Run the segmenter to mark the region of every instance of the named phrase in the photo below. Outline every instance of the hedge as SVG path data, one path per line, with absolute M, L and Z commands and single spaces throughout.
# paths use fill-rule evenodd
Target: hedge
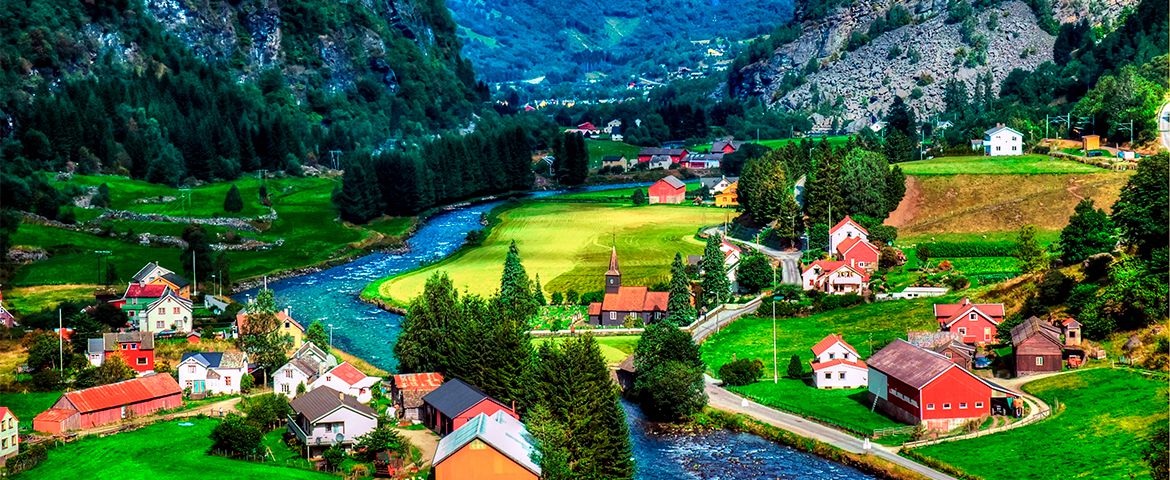
M 998 241 L 984 242 L 970 241 L 968 242 L 932 242 L 926 244 L 932 258 L 986 257 L 1007 257 L 1014 256 L 1017 248 L 1016 241 Z

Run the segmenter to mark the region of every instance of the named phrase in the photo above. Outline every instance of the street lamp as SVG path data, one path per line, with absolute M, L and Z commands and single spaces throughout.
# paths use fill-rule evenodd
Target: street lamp
M 775 304 L 777 295 L 776 294 L 776 270 L 773 268 L 772 309 L 773 351 L 773 362 L 774 384 L 778 383 L 778 359 L 777 352 L 776 317 Z

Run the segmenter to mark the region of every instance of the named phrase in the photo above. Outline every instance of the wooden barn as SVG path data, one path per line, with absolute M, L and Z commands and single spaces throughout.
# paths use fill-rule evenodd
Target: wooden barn
M 648 189 L 649 204 L 680 204 L 685 201 L 686 184 L 673 175 L 668 175 L 651 185 Z
M 1025 320 L 1010 330 L 1015 362 L 1015 372 L 1016 376 L 1053 372 L 1058 372 L 1062 370 L 1062 363 L 1063 347 L 1060 337 L 1062 333 L 1060 328 L 1034 316 Z
M 446 435 L 458 429 L 479 414 L 492 415 L 500 411 L 514 418 L 519 418 L 515 411 L 477 388 L 459 379 L 453 379 L 446 382 L 441 386 L 423 397 L 424 407 L 424 423 L 439 435 Z
M 174 378 L 166 374 L 151 374 L 130 380 L 66 393 L 49 409 L 34 417 L 34 430 L 47 433 L 58 434 L 72 430 L 87 429 L 137 416 L 150 414 L 160 410 L 177 408 L 182 405 L 182 392 Z

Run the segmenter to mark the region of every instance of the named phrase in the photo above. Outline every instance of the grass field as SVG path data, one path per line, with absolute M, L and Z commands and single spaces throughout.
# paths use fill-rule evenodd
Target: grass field
M 595 169 L 601 167 L 601 161 L 603 157 L 612 155 L 619 156 L 623 155 L 629 160 L 636 159 L 638 152 L 644 147 L 641 147 L 622 142 L 617 142 L 609 140 L 593 139 L 585 139 L 590 158 L 589 167 Z
M 172 187 L 116 176 L 76 175 L 67 181 L 51 180 L 55 186 L 76 185 L 86 187 L 107 184 L 110 190 L 110 209 L 127 210 L 136 212 L 195 217 L 255 217 L 268 213 L 268 208 L 259 202 L 260 179 L 252 177 L 242 177 L 230 182 L 213 183 L 191 188 L 188 201 L 185 193 Z M 228 213 L 222 209 L 227 192 L 234 183 L 240 191 L 244 206 L 242 212 Z M 270 196 L 291 184 L 300 184 L 304 179 L 289 179 L 266 180 Z
M 699 227 L 722 219 L 722 211 L 674 206 L 633 206 L 606 204 L 561 203 L 543 201 L 527 203 L 499 212 L 499 221 L 481 246 L 464 249 L 438 263 L 394 277 L 377 281 L 366 287 L 362 295 L 402 304 L 420 293 L 427 278 L 437 271 L 447 271 L 458 289 L 486 295 L 496 291 L 509 244 L 515 239 L 529 276 L 541 275 L 545 294 L 572 289 L 582 292 L 601 290 L 603 276 L 608 264 L 612 234 L 616 239 L 624 283 L 628 285 L 651 285 L 668 281 L 670 263 L 676 251 L 685 255 L 700 253 L 704 245 L 692 237 Z
M 934 299 L 880 302 L 817 314 L 802 318 L 782 318 L 777 320 L 777 351 L 780 380 L 773 384 L 772 353 L 772 318 L 747 317 L 731 324 L 702 344 L 703 359 L 713 374 L 733 357 L 764 360 L 764 377 L 757 383 L 741 387 L 730 387 L 733 391 L 747 395 L 761 403 L 844 427 L 860 433 L 870 433 L 875 429 L 903 425 L 878 413 L 871 412 L 865 397 L 865 389 L 845 390 L 817 390 L 802 380 L 784 378 L 791 355 L 799 355 L 807 374 L 811 371 L 807 361 L 812 359 L 811 347 L 830 333 L 839 333 L 867 359 L 875 350 L 896 338 L 904 337 L 907 330 L 929 330 L 937 327 L 932 315 L 932 303 L 955 300 L 958 294 Z
M 916 449 L 919 454 L 947 463 L 968 473 L 986 479 L 1025 479 L 1078 478 L 1111 479 L 1150 478 L 1148 467 L 1141 458 L 1141 451 L 1147 443 L 1150 425 L 1167 422 L 1167 386 L 1165 378 L 1149 378 L 1134 372 L 1118 369 L 1091 369 L 1026 383 L 1023 389 L 1051 404 L 1059 400 L 1066 408 L 1051 418 L 1035 424 L 985 437 L 933 445 Z
M 187 419 L 194 425 L 185 427 L 174 421 L 155 424 L 138 430 L 100 438 L 87 438 L 50 450 L 46 462 L 16 478 L 70 478 L 80 471 L 85 471 L 97 478 L 115 478 L 129 480 L 152 480 L 206 478 L 328 479 L 337 477 L 328 474 L 286 467 L 282 464 L 249 462 L 207 455 L 211 442 L 208 436 L 216 424 L 214 419 Z
M 29 392 L 27 393 L 0 393 L 0 405 L 9 408 L 19 418 L 21 431 L 31 431 L 34 417 L 50 407 L 61 397 L 62 392 Z
M 784 139 L 767 139 L 756 142 L 749 138 L 745 140 L 752 143 L 757 143 L 768 148 L 773 149 L 783 146 L 790 143 L 798 143 L 805 138 L 786 138 Z M 833 146 L 841 146 L 848 142 L 849 135 L 839 135 L 841 136 L 817 137 L 811 137 L 807 138 L 818 145 L 822 138 L 827 139 L 828 143 Z
M 598 336 L 594 337 L 599 345 L 603 357 L 607 364 L 611 366 L 615 366 L 619 364 L 633 352 L 640 337 L 631 335 L 632 336 Z M 538 346 L 543 343 L 560 341 L 560 339 L 553 337 L 539 337 L 532 340 L 534 346 Z
M 644 194 L 647 193 L 648 186 L 643 187 L 637 187 L 621 188 L 568 193 L 556 196 L 551 199 L 553 201 L 564 199 L 571 200 L 585 200 L 608 201 L 619 203 L 632 203 L 631 198 L 635 190 L 642 190 Z M 687 181 L 686 191 L 693 191 L 701 189 L 701 184 L 696 180 Z
M 1068 160 L 1058 159 L 1044 155 L 1021 155 L 1000 157 L 972 156 L 942 157 L 925 160 L 906 162 L 898 164 L 906 174 L 920 176 L 937 175 L 978 174 L 987 175 L 1098 173 L 1106 171 L 1098 167 Z

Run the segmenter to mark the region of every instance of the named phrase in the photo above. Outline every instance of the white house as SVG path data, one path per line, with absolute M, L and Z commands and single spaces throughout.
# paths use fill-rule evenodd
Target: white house
M 1023 135 L 1019 132 L 1002 124 L 999 124 L 994 128 L 986 130 L 982 145 L 986 156 L 1003 156 L 1020 155 L 1024 154 L 1023 143 Z
M 289 416 L 288 430 L 311 451 L 317 452 L 335 445 L 344 448 L 349 448 L 362 436 L 377 428 L 378 418 L 376 412 L 369 407 L 358 402 L 353 396 L 326 387 L 314 390 L 289 402 L 294 414 Z
M 742 250 L 737 246 L 724 239 L 720 246 L 720 252 L 725 256 L 725 268 L 727 272 L 727 276 L 730 284 L 735 288 L 737 285 L 737 268 L 742 256 Z
M 240 386 L 243 376 L 248 374 L 248 363 L 247 354 L 242 352 L 189 352 L 182 355 L 180 363 L 176 366 L 180 386 L 194 396 L 229 394 L 240 394 Z
M 848 215 L 829 230 L 830 241 L 829 252 L 837 252 L 839 244 L 850 238 L 859 238 L 868 242 L 868 231 L 849 216 Z
M 311 342 L 306 342 L 294 353 L 290 361 L 278 369 L 273 376 L 273 383 L 274 393 L 282 394 L 290 398 L 296 398 L 299 385 L 304 384 L 306 391 L 321 375 L 338 365 L 336 358 L 332 355 L 324 352 Z
M 836 334 L 831 334 L 811 348 L 815 358 L 810 362 L 814 373 L 813 383 L 816 388 L 828 389 L 833 388 L 857 388 L 866 387 L 868 380 L 868 369 L 855 349 L 840 336 Z
M 869 275 L 865 271 L 853 268 L 843 261 L 819 260 L 814 262 L 804 269 L 802 273 L 802 285 L 804 290 L 819 290 L 830 294 L 863 293 L 868 287 Z
M 158 333 L 163 332 L 173 332 L 190 333 L 193 328 L 193 317 L 192 302 L 179 296 L 175 291 L 167 288 L 162 296 L 146 307 L 137 318 L 138 330 L 146 332 Z
M 3 465 L 7 459 L 19 453 L 20 438 L 19 433 L 19 420 L 11 410 L 6 407 L 0 407 L 0 465 Z
M 320 376 L 308 386 L 310 391 L 320 387 L 328 387 L 357 398 L 359 402 L 366 403 L 372 399 L 372 388 L 380 388 L 381 377 L 367 376 L 348 363 L 341 363 Z

